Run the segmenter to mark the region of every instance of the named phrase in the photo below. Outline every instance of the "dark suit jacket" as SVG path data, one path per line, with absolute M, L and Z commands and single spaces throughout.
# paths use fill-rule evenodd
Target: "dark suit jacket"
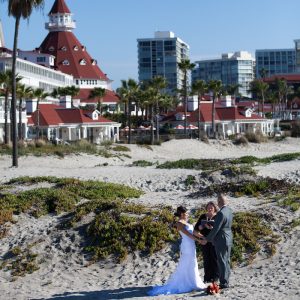
M 232 246 L 233 239 L 232 238 L 232 230 L 231 232 L 232 220 L 233 216 L 231 208 L 227 206 L 223 206 L 216 215 L 214 227 L 213 228 L 206 238 L 208 241 L 212 242 L 215 246 L 216 247 L 221 248 L 227 246 Z

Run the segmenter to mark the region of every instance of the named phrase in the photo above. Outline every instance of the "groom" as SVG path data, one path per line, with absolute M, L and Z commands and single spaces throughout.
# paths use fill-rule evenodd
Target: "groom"
M 228 200 L 224 194 L 218 194 L 218 205 L 220 209 L 217 213 L 214 226 L 210 233 L 202 240 L 201 244 L 206 244 L 207 241 L 212 242 L 215 247 L 217 258 L 220 280 L 220 289 L 229 288 L 230 264 L 230 255 L 233 241 L 231 228 L 232 224 L 232 219 L 233 217 L 231 208 L 228 207 Z

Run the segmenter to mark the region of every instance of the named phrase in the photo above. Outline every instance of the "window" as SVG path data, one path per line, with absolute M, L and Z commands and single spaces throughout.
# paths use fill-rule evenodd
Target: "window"
M 69 61 L 66 59 L 61 63 L 64 65 L 70 65 Z
M 37 57 L 37 63 L 39 63 L 46 62 L 46 58 L 44 57 Z
M 63 51 L 67 51 L 67 50 L 66 46 L 62 46 L 64 47 L 61 47 L 62 52 Z
M 74 51 L 78 51 L 79 49 L 77 45 L 76 44 L 73 48 Z
M 91 61 L 92 65 L 96 65 L 97 64 L 97 60 L 93 59 Z
M 86 63 L 85 59 L 81 59 L 79 62 L 80 65 L 86 65 Z
M 48 50 L 51 52 L 52 52 L 56 49 L 52 46 L 51 47 L 50 46 Z

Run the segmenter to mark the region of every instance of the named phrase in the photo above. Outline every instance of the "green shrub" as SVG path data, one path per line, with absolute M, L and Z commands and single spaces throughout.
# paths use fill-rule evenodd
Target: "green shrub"
M 62 212 L 66 212 L 72 210 L 79 199 L 76 195 L 68 191 L 63 189 L 43 188 L 34 189 L 22 192 L 15 195 L 13 194 L 7 194 L 3 196 L 0 200 L 0 207 L 1 207 L 8 212 L 11 210 L 15 213 L 18 214 L 22 212 L 27 212 L 31 214 L 36 217 L 50 213 L 54 213 L 58 214 Z
M 293 190 L 291 189 L 290 191 L 279 200 L 279 205 L 286 207 L 288 207 L 293 211 L 297 211 L 300 207 L 300 191 L 299 189 Z
M 125 146 L 121 145 L 117 145 L 117 146 L 111 148 L 111 150 L 121 152 L 127 152 L 131 151 L 131 149 Z
M 143 144 L 137 143 L 137 146 L 143 148 L 145 148 L 149 150 L 153 151 L 153 148 L 148 144 Z
M 154 163 L 144 160 L 137 160 L 139 161 L 135 161 L 131 164 L 134 166 L 141 167 L 146 167 L 154 165 L 152 164 Z
M 93 242 L 86 250 L 92 252 L 96 260 L 105 258 L 109 255 L 112 255 L 119 261 L 126 259 L 127 255 L 135 251 L 141 251 L 146 254 L 151 254 L 156 251 L 161 250 L 166 244 L 168 242 L 174 241 L 175 238 L 174 233 L 169 226 L 173 219 L 173 215 L 168 211 L 153 211 L 152 213 L 137 215 L 136 212 L 132 215 L 128 209 L 126 213 L 121 210 L 115 210 L 103 211 L 98 214 L 88 229 L 88 233 Z
M 188 175 L 185 181 L 185 185 L 187 186 L 191 186 L 191 185 L 195 184 L 196 180 L 196 177 L 192 175 Z
M 294 228 L 300 226 L 300 218 L 296 219 L 294 219 L 291 224 L 291 227 Z
M 44 147 L 46 145 L 46 141 L 42 139 L 39 139 L 35 141 L 35 147 L 38 148 Z
M 157 166 L 157 168 L 164 169 L 185 169 L 206 170 L 217 169 L 224 165 L 224 161 L 223 160 L 211 159 L 183 159 L 185 160 L 172 161 L 168 161 Z
M 262 246 L 269 248 L 274 245 L 279 241 L 273 237 L 273 233 L 268 224 L 264 221 L 262 217 L 255 213 L 249 212 L 239 212 L 234 215 L 232 227 L 233 233 L 233 240 L 232 257 L 231 259 L 233 264 L 245 262 L 250 264 Z
M 108 140 L 104 141 L 102 141 L 100 145 L 106 147 L 108 147 L 112 145 L 114 143 L 112 141 Z
M 39 269 L 37 258 L 38 255 L 34 253 L 29 249 L 31 248 L 23 249 L 19 248 L 18 246 L 12 249 L 11 249 L 9 258 L 8 258 L 4 261 L 0 267 L 0 269 L 2 269 L 5 271 L 10 271 L 13 278 L 13 280 L 17 277 L 22 276 L 22 277 L 26 275 L 26 274 L 30 274 Z
M 255 133 L 251 132 L 247 132 L 245 135 L 246 139 L 247 137 L 248 142 L 253 143 L 260 143 L 267 142 L 267 137 L 264 136 L 261 131 L 256 131 Z
M 248 141 L 246 137 L 241 135 L 242 136 L 239 136 L 233 139 L 233 143 L 236 145 L 248 145 Z

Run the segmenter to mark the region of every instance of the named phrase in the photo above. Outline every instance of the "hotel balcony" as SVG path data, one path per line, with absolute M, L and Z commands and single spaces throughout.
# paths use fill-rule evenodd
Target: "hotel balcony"
M 76 23 L 72 21 L 68 22 L 49 22 L 45 23 L 45 28 L 50 31 L 66 30 L 70 30 L 70 31 L 76 28 Z

